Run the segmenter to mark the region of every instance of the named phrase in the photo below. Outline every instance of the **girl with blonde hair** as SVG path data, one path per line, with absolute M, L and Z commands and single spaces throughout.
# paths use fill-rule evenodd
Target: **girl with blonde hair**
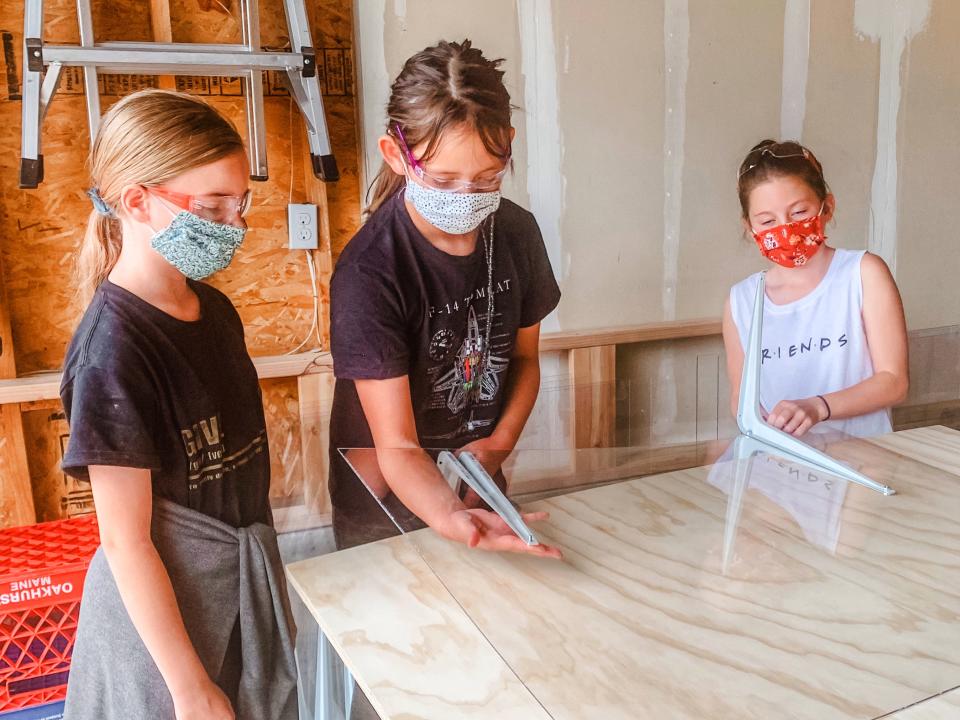
M 91 481 L 103 544 L 90 565 L 84 591 L 65 709 L 66 720 L 139 718 L 231 720 L 237 718 L 291 720 L 297 716 L 292 624 L 268 498 L 270 467 L 264 417 L 256 371 L 246 349 L 242 321 L 226 296 L 200 281 L 227 266 L 244 238 L 249 197 L 247 160 L 236 129 L 205 102 L 184 94 L 151 90 L 124 97 L 103 117 L 90 158 L 93 209 L 79 259 L 80 295 L 88 304 L 67 352 L 61 394 L 72 432 L 62 465 L 65 473 Z

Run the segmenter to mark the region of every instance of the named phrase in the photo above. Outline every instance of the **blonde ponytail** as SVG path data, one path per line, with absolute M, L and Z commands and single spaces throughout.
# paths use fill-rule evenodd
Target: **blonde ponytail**
M 81 308 L 86 308 L 97 288 L 107 277 L 119 258 L 122 243 L 119 222 L 115 219 L 93 210 L 90 215 L 77 259 L 76 276 L 77 293 Z

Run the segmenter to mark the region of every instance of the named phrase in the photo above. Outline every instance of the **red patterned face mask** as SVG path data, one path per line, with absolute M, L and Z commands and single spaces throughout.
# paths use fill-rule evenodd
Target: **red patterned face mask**
M 818 251 L 826 238 L 823 227 L 821 212 L 811 218 L 784 224 L 752 233 L 763 256 L 784 267 L 791 268 L 805 265 Z

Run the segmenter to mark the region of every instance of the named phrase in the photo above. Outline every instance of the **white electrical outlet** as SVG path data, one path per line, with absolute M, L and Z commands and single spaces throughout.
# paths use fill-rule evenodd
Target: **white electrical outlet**
M 318 235 L 317 206 L 313 204 L 288 204 L 288 221 L 289 243 L 290 249 L 296 249 L 309 250 L 318 248 Z

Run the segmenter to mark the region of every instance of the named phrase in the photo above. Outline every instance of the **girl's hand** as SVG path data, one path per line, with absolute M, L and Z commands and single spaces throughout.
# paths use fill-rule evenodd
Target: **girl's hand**
M 766 418 L 767 422 L 774 427 L 797 437 L 804 435 L 809 429 L 826 418 L 827 410 L 825 403 L 818 397 L 797 400 L 785 400 L 778 403 Z
M 497 513 L 476 509 L 464 509 L 452 512 L 443 527 L 435 528 L 443 537 L 465 544 L 469 547 L 498 552 L 524 553 L 542 557 L 561 559 L 563 553 L 557 548 L 543 544 L 529 546 L 515 534 Z M 548 519 L 548 513 L 544 512 L 520 513 L 526 523 L 530 523 Z
M 181 697 L 174 697 L 174 703 L 176 720 L 235 720 L 235 713 L 228 699 L 221 689 L 213 682 L 207 678 L 195 691 L 183 693 Z

